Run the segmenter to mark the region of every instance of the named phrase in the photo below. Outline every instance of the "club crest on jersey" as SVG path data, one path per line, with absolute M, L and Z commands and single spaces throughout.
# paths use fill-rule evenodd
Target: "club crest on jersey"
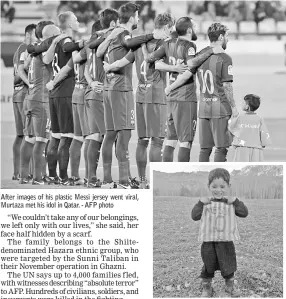
M 229 75 L 233 75 L 233 67 L 234 66 L 230 65 L 228 67 L 228 73 Z
M 188 54 L 189 56 L 194 55 L 195 55 L 195 49 L 192 47 L 191 46 L 188 50 Z
M 125 38 L 125 40 L 131 39 L 131 36 L 130 35 L 126 35 Z

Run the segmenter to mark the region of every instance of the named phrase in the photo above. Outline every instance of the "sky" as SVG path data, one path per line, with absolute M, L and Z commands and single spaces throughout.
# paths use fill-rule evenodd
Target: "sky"
M 228 171 L 239 170 L 246 166 L 249 166 L 250 163 L 214 163 L 216 164 L 210 163 L 176 163 L 172 162 L 174 163 L 151 163 L 151 169 L 158 171 L 171 173 L 176 172 L 190 172 L 205 171 L 209 171 L 215 168 L 224 168 L 228 170 Z

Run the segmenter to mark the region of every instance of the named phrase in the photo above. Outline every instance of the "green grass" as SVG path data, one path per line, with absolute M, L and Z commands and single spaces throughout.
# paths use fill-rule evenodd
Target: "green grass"
M 202 265 L 200 254 L 200 248 L 201 244 L 197 241 L 199 224 L 191 219 L 191 211 L 197 200 L 196 198 L 176 197 L 154 197 L 154 254 L 153 258 L 154 264 L 154 280 L 153 289 L 154 297 L 166 297 L 170 298 L 177 297 L 198 297 L 201 293 L 201 288 L 199 275 Z M 245 203 L 249 210 L 248 218 L 238 219 L 238 224 L 241 240 L 235 243 L 237 256 L 238 269 L 235 276 L 244 297 L 256 296 L 261 297 L 283 297 L 283 225 L 282 200 L 246 200 Z M 216 297 L 225 297 L 223 290 L 224 282 L 218 271 L 213 281 Z

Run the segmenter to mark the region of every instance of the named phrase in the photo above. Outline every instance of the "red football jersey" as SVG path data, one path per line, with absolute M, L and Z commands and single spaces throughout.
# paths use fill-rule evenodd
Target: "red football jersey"
M 223 86 L 223 82 L 233 82 L 232 65 L 232 60 L 230 56 L 225 53 L 222 53 L 210 56 L 199 68 L 197 73 L 200 85 L 200 93 L 201 91 L 199 106 L 199 118 L 219 118 L 233 114 L 230 105 L 225 94 Z
M 132 83 L 132 64 L 130 64 L 114 72 L 107 73 L 105 77 L 105 81 L 104 86 L 105 90 L 129 91 L 133 90 Z M 104 56 L 104 60 L 108 63 L 111 64 L 116 61 L 124 57 L 129 52 L 128 48 L 124 46 L 124 41 L 131 38 L 131 34 L 126 30 L 122 31 L 116 38 L 112 40 Z

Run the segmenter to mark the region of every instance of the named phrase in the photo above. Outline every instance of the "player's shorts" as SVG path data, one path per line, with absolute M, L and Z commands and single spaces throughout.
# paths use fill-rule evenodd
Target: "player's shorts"
M 50 125 L 50 118 L 49 103 L 47 102 L 27 101 L 27 111 L 25 129 L 25 135 L 45 138 L 49 139 Z
M 202 118 L 199 119 L 199 139 L 200 147 L 203 148 L 222 147 L 226 148 L 230 146 L 232 142 L 232 137 L 228 129 L 228 121 L 230 117 L 231 116 L 226 116 L 228 117 L 218 118 L 214 118 L 210 119 Z
M 51 98 L 50 97 L 49 102 L 51 121 L 51 131 L 54 133 L 74 133 L 73 121 L 72 104 L 72 98 L 70 97 L 67 97 L 63 98 Z
M 23 136 L 24 134 L 23 129 L 24 131 L 25 120 L 25 116 L 23 106 L 23 102 L 13 102 L 13 108 L 15 121 L 16 131 L 17 136 Z
M 117 91 L 109 90 L 104 92 L 104 96 L 103 94 L 104 99 L 103 104 L 104 102 L 104 114 L 105 126 L 106 130 L 118 131 L 123 130 L 135 130 L 135 115 L 134 106 L 133 91 L 121 91 L 123 92 Z
M 171 101 L 167 103 L 167 140 L 178 140 L 181 142 L 192 142 L 194 138 L 196 130 L 197 118 L 197 102 Z
M 22 86 L 18 86 L 14 87 L 13 98 L 13 102 L 21 102 L 23 103 L 25 97 L 28 91 L 28 89 L 26 85 Z
M 74 133 L 75 136 L 85 136 L 89 135 L 89 131 L 87 119 L 86 109 L 85 104 L 79 104 L 73 103 L 72 105 L 73 113 Z
M 138 137 L 141 138 L 145 138 L 156 137 L 161 138 L 165 137 L 167 128 L 166 126 L 167 110 L 167 105 L 162 104 L 146 103 L 136 103 L 136 121 Z
M 85 92 L 86 88 L 85 85 L 81 84 L 75 84 L 75 86 L 72 96 L 72 103 L 83 104 L 84 104 L 84 100 Z
M 104 114 L 104 109 L 103 102 L 99 100 L 87 100 L 86 103 L 86 108 L 87 118 L 89 130 L 89 134 L 92 134 L 99 133 L 102 135 L 104 135 L 106 131 L 105 129 Z

